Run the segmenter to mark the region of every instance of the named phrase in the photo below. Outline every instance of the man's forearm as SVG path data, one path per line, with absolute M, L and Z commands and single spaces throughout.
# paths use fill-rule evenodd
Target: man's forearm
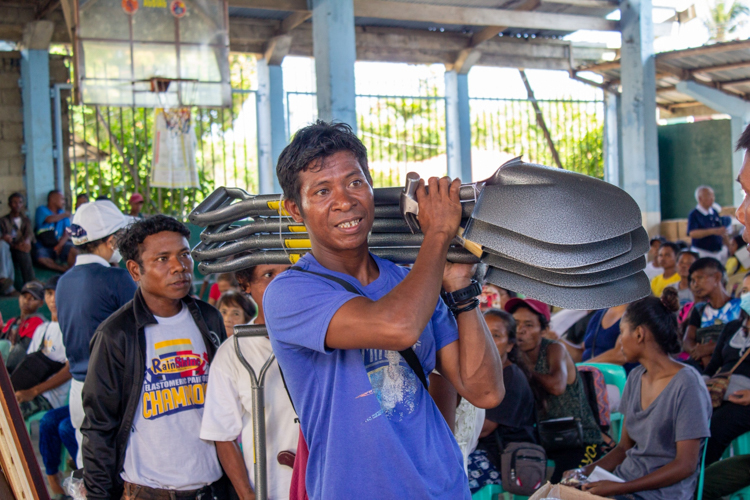
M 69 364 L 66 362 L 65 366 L 59 371 L 43 382 L 33 388 L 38 395 L 56 388 L 60 386 L 72 378 L 69 368 Z
M 709 229 L 695 229 L 689 232 L 689 237 L 698 239 L 718 234 L 717 228 L 711 228 Z
M 239 447 L 236 441 L 215 441 L 217 454 L 221 464 L 241 500 L 255 500 L 255 494 L 252 488 L 248 477 L 246 465 Z
M 478 308 L 474 310 L 459 314 L 457 318 L 459 335 L 459 372 L 463 391 L 458 391 L 462 396 L 467 398 L 473 405 L 483 408 L 493 408 L 500 404 L 505 393 L 501 358 Z

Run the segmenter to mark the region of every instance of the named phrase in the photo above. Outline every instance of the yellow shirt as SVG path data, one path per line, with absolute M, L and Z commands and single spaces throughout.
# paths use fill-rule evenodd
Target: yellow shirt
M 679 283 L 681 280 L 680 274 L 676 273 L 668 279 L 665 279 L 663 273 L 658 275 L 651 280 L 651 286 L 652 292 L 656 297 L 660 297 L 664 289 L 669 285 L 675 283 Z

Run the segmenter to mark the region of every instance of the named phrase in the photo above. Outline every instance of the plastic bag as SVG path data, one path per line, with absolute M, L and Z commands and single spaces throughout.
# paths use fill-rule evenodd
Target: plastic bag
M 86 500 L 86 492 L 83 479 L 74 477 L 73 473 L 71 473 L 71 476 L 66 478 L 63 483 L 63 488 L 66 493 L 74 500 Z

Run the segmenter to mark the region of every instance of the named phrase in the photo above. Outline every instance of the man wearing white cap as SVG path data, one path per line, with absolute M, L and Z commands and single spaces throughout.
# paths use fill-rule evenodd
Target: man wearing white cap
M 78 465 L 81 465 L 80 452 L 82 441 L 81 427 L 84 417 L 81 394 L 88 367 L 89 357 L 89 343 L 100 323 L 133 298 L 137 287 L 127 270 L 109 265 L 117 263 L 122 259 L 116 246 L 117 233 L 127 225 L 127 219 L 109 199 L 82 205 L 75 214 L 71 228 L 71 239 L 80 252 L 73 267 L 61 277 L 57 286 L 56 302 L 59 322 L 73 379 L 69 401 L 71 418 L 79 445 Z

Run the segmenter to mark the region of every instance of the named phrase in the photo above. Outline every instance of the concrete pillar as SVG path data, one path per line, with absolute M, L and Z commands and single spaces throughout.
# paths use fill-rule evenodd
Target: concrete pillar
M 651 232 L 657 232 L 661 217 L 656 119 L 655 68 L 655 61 L 653 49 L 653 35 L 652 4 L 651 0 L 624 0 L 620 3 L 622 40 L 621 58 L 622 92 L 621 98 L 622 170 L 622 187 L 636 200 L 642 211 L 644 226 Z
M 620 129 L 620 96 L 614 93 L 605 92 L 604 99 L 604 180 L 619 187 L 622 187 L 622 178 L 621 157 L 622 149 L 620 143 L 621 138 Z
M 734 152 L 734 146 L 745 128 L 750 122 L 750 103 L 744 100 L 713 88 L 710 88 L 693 81 L 683 81 L 676 85 L 677 90 L 692 97 L 698 101 L 718 112 L 730 115 L 731 142 L 732 154 L 733 179 L 736 179 L 743 162 L 744 151 Z M 732 181 L 733 189 L 733 206 L 739 206 L 745 198 L 738 183 Z
M 354 66 L 356 55 L 353 0 L 311 0 L 312 8 L 313 42 L 313 53 L 315 60 L 316 71 L 318 118 L 327 121 L 337 121 L 349 124 L 357 132 L 355 79 Z
M 47 50 L 25 49 L 21 51 L 21 77 L 24 129 L 24 139 L 26 155 L 25 166 L 25 180 L 27 192 L 27 205 L 32 218 L 37 206 L 46 205 L 47 193 L 55 188 L 55 170 L 53 158 L 53 143 L 49 65 L 49 55 Z
M 256 94 L 257 104 L 258 163 L 259 193 L 264 194 L 280 193 L 281 189 L 276 174 L 276 166 L 279 155 L 288 142 L 284 101 L 283 72 L 280 65 L 269 65 L 264 58 L 257 62 L 258 82 L 258 90 Z
M 446 120 L 446 148 L 448 168 L 448 175 L 453 178 L 458 177 L 465 183 L 472 181 L 471 149 L 471 122 L 468 89 L 468 74 L 460 74 L 455 71 L 445 71 Z

